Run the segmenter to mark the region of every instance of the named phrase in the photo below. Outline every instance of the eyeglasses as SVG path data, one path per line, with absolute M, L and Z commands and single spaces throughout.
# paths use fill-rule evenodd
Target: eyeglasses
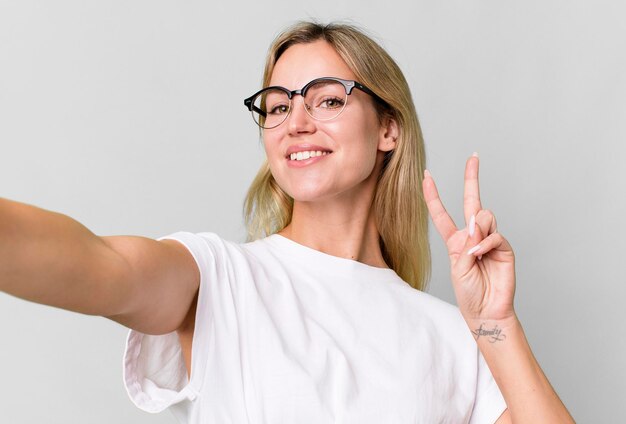
M 262 129 L 269 129 L 277 127 L 286 120 L 291 111 L 292 101 L 293 96 L 297 94 L 303 96 L 305 111 L 314 119 L 324 121 L 333 119 L 340 115 L 346 107 L 348 98 L 355 87 L 370 95 L 380 102 L 386 103 L 371 90 L 362 84 L 353 80 L 347 80 L 331 77 L 323 77 L 312 80 L 301 89 L 292 91 L 280 86 L 272 86 L 263 89 L 243 101 L 245 105 L 251 112 L 254 120 Z

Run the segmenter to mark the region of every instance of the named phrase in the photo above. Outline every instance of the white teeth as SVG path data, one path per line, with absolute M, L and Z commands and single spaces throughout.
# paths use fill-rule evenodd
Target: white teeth
M 302 152 L 292 153 L 290 155 L 290 159 L 293 160 L 305 160 L 314 157 L 326 155 L 330 152 L 314 151 L 300 151 Z

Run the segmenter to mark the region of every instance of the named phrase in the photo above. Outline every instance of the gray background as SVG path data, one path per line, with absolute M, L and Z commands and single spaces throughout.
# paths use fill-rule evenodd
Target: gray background
M 516 307 L 537 359 L 574 417 L 581 423 L 620 422 L 626 421 L 626 355 L 624 298 L 623 251 L 625 205 L 626 31 L 621 19 L 626 13 L 623 1 L 421 1 L 401 2 L 320 0 L 303 7 L 291 1 L 256 2 L 76 1 L 0 1 L 0 196 L 69 214 L 99 235 L 132 234 L 156 237 L 179 230 L 216 232 L 227 239 L 243 240 L 241 202 L 263 156 L 256 129 L 241 100 L 259 88 L 265 51 L 278 31 L 298 18 L 350 19 L 370 30 L 397 60 L 410 84 L 425 136 L 429 168 L 436 179 L 444 202 L 459 226 L 463 226 L 462 199 L 464 162 L 474 150 L 480 153 L 483 206 L 494 211 L 501 231 L 511 242 L 517 257 Z M 136 409 L 127 398 L 121 379 L 121 363 L 126 329 L 114 322 L 30 303 L 0 293 L 0 421 L 4 423 L 174 423 L 171 413 L 151 415 Z M 432 227 L 433 277 L 429 291 L 453 303 L 448 261 L 442 241 Z

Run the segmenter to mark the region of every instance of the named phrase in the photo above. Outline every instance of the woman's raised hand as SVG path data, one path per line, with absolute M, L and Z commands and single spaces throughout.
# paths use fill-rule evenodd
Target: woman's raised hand
M 492 212 L 481 207 L 478 178 L 479 160 L 476 153 L 466 162 L 464 194 L 464 214 L 467 225 L 464 229 L 458 229 L 442 203 L 433 179 L 429 172 L 425 171 L 423 186 L 424 197 L 432 220 L 447 247 L 451 265 L 451 278 L 460 311 L 467 322 L 490 321 L 504 321 L 516 318 L 513 303 L 515 288 L 515 259 L 513 251 L 509 243 L 497 230 L 496 219 Z

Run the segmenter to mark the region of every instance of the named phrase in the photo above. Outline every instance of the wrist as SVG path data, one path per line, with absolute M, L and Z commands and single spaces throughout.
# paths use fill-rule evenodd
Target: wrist
M 506 313 L 496 314 L 492 317 L 488 316 L 472 316 L 468 314 L 462 314 L 465 321 L 469 326 L 473 326 L 482 323 L 497 324 L 502 327 L 508 327 L 518 325 L 519 321 L 515 310 L 511 310 L 510 312 Z
M 476 318 L 465 318 L 466 323 L 470 331 L 478 343 L 485 342 L 494 343 L 503 342 L 510 336 L 512 332 L 516 332 L 521 328 L 521 324 L 518 319 L 515 313 L 511 315 L 500 319 Z

